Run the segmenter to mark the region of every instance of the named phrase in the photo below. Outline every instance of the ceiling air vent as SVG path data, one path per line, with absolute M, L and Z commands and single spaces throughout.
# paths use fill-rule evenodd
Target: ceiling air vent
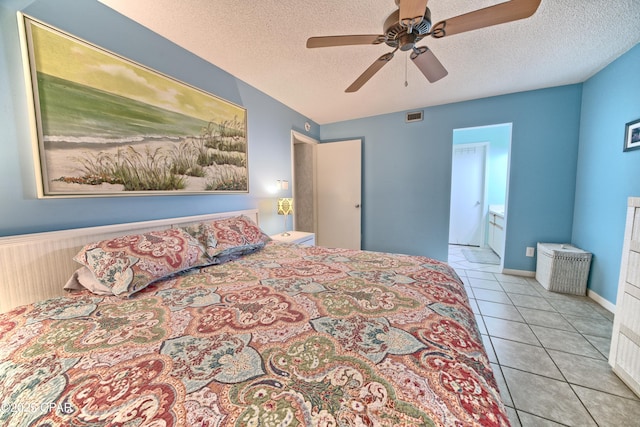
M 410 112 L 406 114 L 406 122 L 408 123 L 418 121 L 422 121 L 423 119 L 423 111 L 418 111 L 416 112 Z

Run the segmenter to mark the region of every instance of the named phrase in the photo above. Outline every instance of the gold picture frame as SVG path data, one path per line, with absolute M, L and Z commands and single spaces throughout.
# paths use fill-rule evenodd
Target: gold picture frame
M 244 193 L 249 192 L 247 124 L 246 109 L 92 44 L 23 14 L 20 18 L 27 84 L 33 109 L 32 125 L 39 197 L 78 197 L 150 195 Z

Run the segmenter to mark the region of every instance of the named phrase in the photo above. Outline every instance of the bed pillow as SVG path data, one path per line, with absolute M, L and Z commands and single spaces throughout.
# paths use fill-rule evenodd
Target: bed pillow
M 199 243 L 205 247 L 206 253 L 212 262 L 220 263 L 238 256 L 253 252 L 263 247 L 271 239 L 248 217 L 241 215 L 203 223 L 191 226 L 183 227 L 185 231 L 198 240 Z
M 72 276 L 67 282 L 64 287 L 64 289 L 69 291 L 86 289 L 95 294 L 100 295 L 113 295 L 113 292 L 111 288 L 103 284 L 95 278 L 93 274 L 86 266 L 83 266 L 76 270 Z
M 73 259 L 89 269 L 98 282 L 112 290 L 113 295 L 128 297 L 157 280 L 191 268 L 211 264 L 202 245 L 190 235 L 181 229 L 170 229 L 159 231 L 153 231 L 141 234 L 122 236 L 85 245 Z

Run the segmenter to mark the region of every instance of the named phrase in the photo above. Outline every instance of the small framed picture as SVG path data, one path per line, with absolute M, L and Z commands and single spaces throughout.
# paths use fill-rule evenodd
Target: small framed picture
M 623 151 L 627 151 L 636 149 L 640 148 L 640 119 L 627 123 L 625 129 L 625 135 L 624 146 Z

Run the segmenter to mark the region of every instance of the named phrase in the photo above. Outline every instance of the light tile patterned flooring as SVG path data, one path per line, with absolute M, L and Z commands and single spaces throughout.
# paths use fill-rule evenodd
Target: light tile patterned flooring
M 613 315 L 588 297 L 572 296 L 548 291 L 533 278 L 500 274 L 499 266 L 467 262 L 459 246 L 449 246 L 449 264 L 454 267 L 464 283 L 482 335 L 512 426 L 534 427 L 549 426 L 640 426 L 640 400 L 612 371 L 607 361 L 611 336 Z

